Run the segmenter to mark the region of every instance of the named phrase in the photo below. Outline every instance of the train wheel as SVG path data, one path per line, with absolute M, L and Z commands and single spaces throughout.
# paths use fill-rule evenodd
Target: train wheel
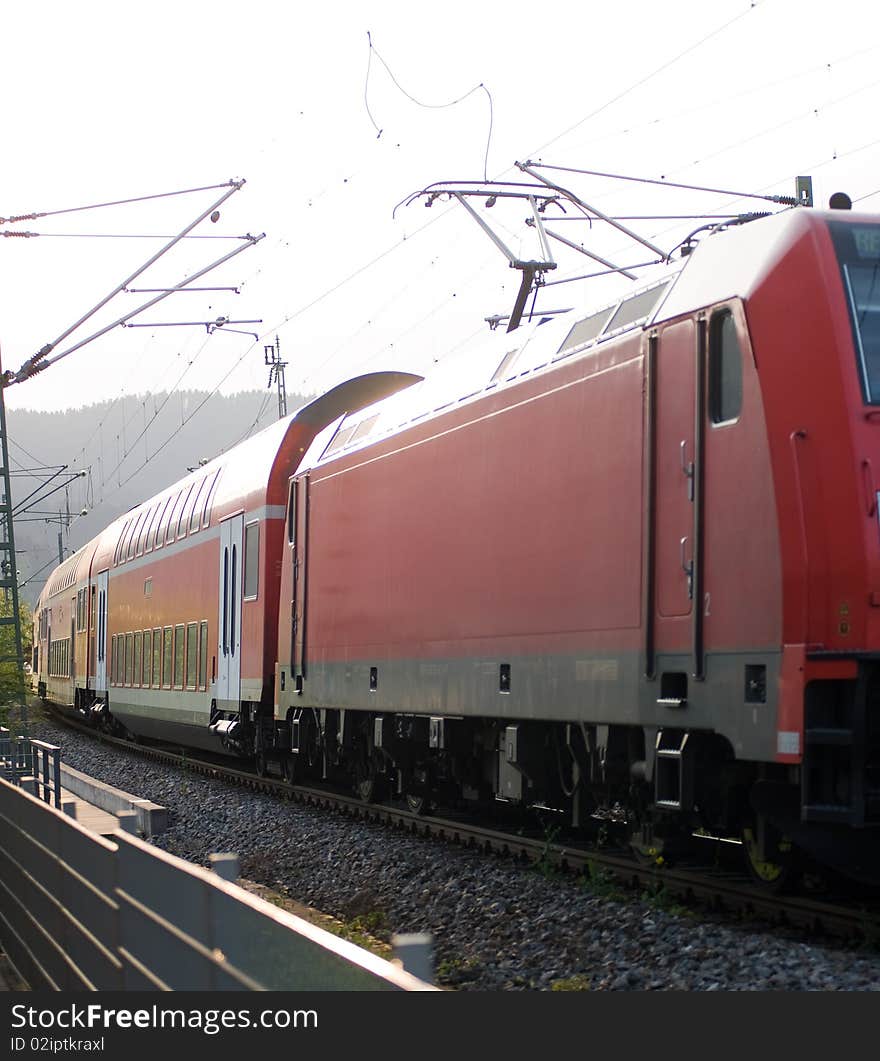
M 417 793 L 406 793 L 405 800 L 407 808 L 413 815 L 424 815 L 429 813 L 432 809 L 432 804 L 429 798 L 423 794 Z
M 369 803 L 376 800 L 379 787 L 379 777 L 376 763 L 372 755 L 367 753 L 358 757 L 354 767 L 354 793 L 362 802 Z
M 264 751 L 258 751 L 255 755 L 255 767 L 257 775 L 262 778 L 266 776 L 268 772 L 268 764 L 266 755 Z
M 283 780 L 289 784 L 294 784 L 296 776 L 296 758 L 292 755 L 285 755 L 281 761 L 281 768 Z
M 759 844 L 757 837 L 757 827 L 747 826 L 742 833 L 743 851 L 747 870 L 753 881 L 763 889 L 773 893 L 781 892 L 793 884 L 798 875 L 797 855 L 789 841 L 774 832 L 770 838 L 766 837 L 763 845 Z M 765 825 L 765 831 L 771 828 Z
M 368 773 L 362 776 L 358 776 L 355 781 L 355 793 L 362 802 L 368 803 L 373 802 L 375 797 L 376 783 L 375 773 Z
M 639 824 L 630 832 L 629 841 L 630 850 L 640 865 L 654 867 L 658 869 L 686 857 L 692 848 L 693 843 L 689 833 L 677 824 L 666 824 L 659 827 L 648 819 Z

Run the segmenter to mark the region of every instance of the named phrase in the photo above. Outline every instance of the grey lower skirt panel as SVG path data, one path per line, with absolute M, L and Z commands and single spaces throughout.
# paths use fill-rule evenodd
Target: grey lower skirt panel
M 281 716 L 291 707 L 364 710 L 376 713 L 403 712 L 519 721 L 532 719 L 714 731 L 728 739 L 737 758 L 773 760 L 776 752 L 777 710 L 781 652 L 763 650 L 709 653 L 705 661 L 705 679 L 697 682 L 689 674 L 690 656 L 657 656 L 656 678 L 646 679 L 639 655 L 570 655 L 492 659 L 361 661 L 346 663 L 309 662 L 300 695 L 293 694 L 281 704 Z M 686 684 L 685 696 L 662 695 L 665 675 L 674 675 L 672 684 L 680 694 Z M 763 693 L 757 694 L 747 678 L 763 674 Z

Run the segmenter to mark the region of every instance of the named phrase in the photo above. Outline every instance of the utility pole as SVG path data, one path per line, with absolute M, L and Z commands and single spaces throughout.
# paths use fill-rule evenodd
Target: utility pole
M 5 652 L 6 645 L 0 652 L 0 663 L 11 662 L 16 664 L 16 690 L 23 736 L 27 733 L 27 710 L 25 689 L 23 644 L 19 604 L 18 581 L 12 510 L 13 506 L 11 492 L 5 400 L 5 380 L 0 363 L 0 458 L 2 465 L 0 472 L 0 586 L 4 589 L 7 602 L 11 599 L 11 615 L 0 615 L 0 630 L 9 627 L 14 628 L 14 654 Z
M 288 363 L 281 360 L 279 339 L 276 335 L 275 344 L 264 345 L 264 358 L 266 366 L 270 367 L 269 381 L 268 385 L 271 389 L 273 380 L 277 382 L 278 394 L 278 418 L 282 420 L 287 414 L 287 401 L 284 371 Z

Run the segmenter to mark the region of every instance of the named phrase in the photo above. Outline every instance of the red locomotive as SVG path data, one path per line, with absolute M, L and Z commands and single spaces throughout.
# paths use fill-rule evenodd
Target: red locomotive
M 387 790 L 419 810 L 436 803 L 509 801 L 564 810 L 574 824 L 627 832 L 636 848 L 654 858 L 698 833 L 743 838 L 754 872 L 768 883 L 780 881 L 799 850 L 859 877 L 880 880 L 880 483 L 880 250 L 880 223 L 874 216 L 797 209 L 707 235 L 683 261 L 611 305 L 494 336 L 481 355 L 420 382 L 393 373 L 345 385 L 126 515 L 55 571 L 38 605 L 39 679 L 45 695 L 117 718 L 128 730 L 256 755 L 259 767 L 348 777 L 365 799 Z

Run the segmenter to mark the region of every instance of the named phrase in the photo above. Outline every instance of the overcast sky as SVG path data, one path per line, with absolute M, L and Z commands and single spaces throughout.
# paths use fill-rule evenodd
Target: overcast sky
M 460 207 L 394 206 L 431 181 L 517 177 L 514 161 L 527 160 L 739 190 L 793 194 L 797 174 L 812 174 L 818 203 L 843 188 L 867 211 L 880 208 L 880 76 L 877 7 L 859 0 L 823 5 L 796 0 L 735 0 L 603 3 L 432 5 L 380 2 L 281 5 L 276 2 L 59 3 L 36 0 L 4 11 L 1 80 L 4 109 L 0 217 L 64 209 L 246 178 L 247 184 L 194 233 L 218 238 L 190 240 L 133 283 L 134 287 L 166 287 L 242 244 L 232 236 L 267 234 L 199 285 L 238 286 L 241 293 L 176 294 L 137 319 L 142 323 L 258 319 L 263 323 L 234 325 L 258 338 L 203 326 L 118 328 L 5 394 L 9 407 L 55 409 L 175 386 L 230 390 L 267 387 L 262 347 L 279 335 L 290 390 L 314 394 L 358 372 L 381 368 L 425 369 L 486 333 L 485 315 L 509 312 L 519 279 Z M 0 231 L 39 232 L 39 238 L 0 238 L 3 295 L 0 328 L 3 368 L 14 369 L 71 325 L 163 245 L 154 235 L 174 236 L 223 192 L 210 192 L 0 225 Z M 608 212 L 627 214 L 753 209 L 755 201 L 667 191 L 566 174 L 564 182 Z M 558 229 L 627 263 L 644 259 L 642 250 L 572 221 Z M 58 351 L 119 318 L 151 296 L 123 293 L 58 347 Z M 524 208 L 494 215 L 516 253 L 534 254 L 521 238 Z M 697 222 L 631 222 L 669 247 Z M 573 305 L 592 296 L 587 282 L 542 292 L 542 306 Z M 591 271 L 587 259 L 559 250 L 560 276 Z

